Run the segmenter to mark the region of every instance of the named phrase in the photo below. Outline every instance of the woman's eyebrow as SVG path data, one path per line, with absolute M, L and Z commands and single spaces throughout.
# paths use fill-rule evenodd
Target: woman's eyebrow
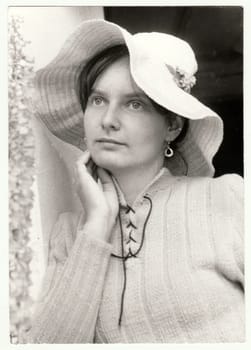
M 147 100 L 149 100 L 149 98 L 142 92 L 131 92 L 129 93 L 124 93 L 122 94 L 124 98 L 139 98 Z M 101 89 L 92 88 L 91 91 L 90 95 L 94 94 L 98 94 L 104 96 L 106 96 L 110 94 Z
M 143 99 L 148 100 L 148 98 L 144 93 L 138 92 L 134 92 L 126 94 L 123 95 L 127 98 L 139 98 Z
M 106 95 L 106 92 L 99 89 L 97 89 L 93 88 L 92 90 L 91 88 L 90 95 L 91 95 L 95 93 L 96 94 L 102 95 Z

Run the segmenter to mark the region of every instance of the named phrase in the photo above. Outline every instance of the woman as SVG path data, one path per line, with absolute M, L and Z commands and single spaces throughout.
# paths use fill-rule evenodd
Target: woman
M 66 42 L 64 47 L 52 63 L 36 74 L 37 115 L 55 135 L 85 151 L 76 166 L 76 186 L 82 206 L 79 213 L 61 213 L 51 235 L 49 261 L 41 294 L 31 327 L 26 336 L 26 342 L 43 343 L 66 343 L 205 342 L 244 342 L 244 311 L 242 233 L 242 178 L 234 174 L 212 179 L 214 172 L 212 160 L 222 140 L 222 122 L 219 116 L 191 95 L 190 90 L 194 84 L 197 65 L 193 51 L 187 43 L 171 35 L 160 33 L 140 33 L 133 36 L 117 25 L 101 20 L 83 22 Z

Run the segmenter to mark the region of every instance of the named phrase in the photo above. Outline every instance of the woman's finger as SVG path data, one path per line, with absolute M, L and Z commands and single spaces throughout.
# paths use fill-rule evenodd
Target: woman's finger
M 98 176 L 100 179 L 104 192 L 107 191 L 112 190 L 110 189 L 114 190 L 114 186 L 111 175 L 104 169 L 99 167 L 97 167 L 97 170 Z
M 97 183 L 98 176 L 97 171 L 97 166 L 93 161 L 91 157 L 90 152 L 87 150 L 77 161 L 77 165 L 78 171 L 87 170 L 89 173 L 94 179 Z
M 106 170 L 100 167 L 97 167 L 97 169 L 98 175 L 103 185 L 110 183 L 112 181 L 111 177 Z
M 86 165 L 86 167 L 89 172 L 93 177 L 97 176 L 96 169 L 97 171 L 97 166 L 93 161 L 91 158 Z
M 80 156 L 77 161 L 77 164 L 81 165 L 85 165 L 86 166 L 91 159 L 91 156 L 89 150 L 87 150 L 83 153 L 84 154 Z

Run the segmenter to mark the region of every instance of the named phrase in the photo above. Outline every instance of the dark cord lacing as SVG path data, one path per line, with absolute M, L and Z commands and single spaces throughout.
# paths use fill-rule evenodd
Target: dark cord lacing
M 146 195 L 142 197 L 146 199 L 150 202 L 150 207 L 143 227 L 142 236 L 140 245 L 138 249 L 134 254 L 129 247 L 129 251 L 127 255 L 125 257 L 124 252 L 124 248 L 123 239 L 124 237 L 122 225 L 121 214 L 119 211 L 119 215 L 120 232 L 121 236 L 121 246 L 122 256 L 117 255 L 112 253 L 111 256 L 121 259 L 122 259 L 123 269 L 124 278 L 124 282 L 121 297 L 120 314 L 118 324 L 120 327 L 123 313 L 124 303 L 124 299 L 126 287 L 127 280 L 126 267 L 126 259 L 134 257 L 135 259 L 142 248 L 144 242 L 146 226 L 152 211 L 152 206 L 153 206 L 151 198 Z M 131 210 L 134 214 L 135 213 L 134 209 L 127 205 L 126 213 L 129 213 Z M 127 227 L 132 226 L 137 229 L 137 227 L 131 223 L 130 225 L 127 225 Z M 135 241 L 131 236 L 130 238 Z

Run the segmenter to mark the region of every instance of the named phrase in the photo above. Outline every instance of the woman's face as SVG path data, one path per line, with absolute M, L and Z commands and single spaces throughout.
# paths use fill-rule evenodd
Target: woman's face
M 146 168 L 154 166 L 158 163 L 163 164 L 163 146 L 168 133 L 168 125 L 166 117 L 160 114 L 156 111 L 148 98 L 133 80 L 129 70 L 129 59 L 124 57 L 111 65 L 99 76 L 95 82 L 88 100 L 85 112 L 84 121 L 84 125 L 86 136 L 87 146 L 95 163 L 99 166 L 104 168 L 114 173 L 120 170 L 131 169 L 137 167 Z

